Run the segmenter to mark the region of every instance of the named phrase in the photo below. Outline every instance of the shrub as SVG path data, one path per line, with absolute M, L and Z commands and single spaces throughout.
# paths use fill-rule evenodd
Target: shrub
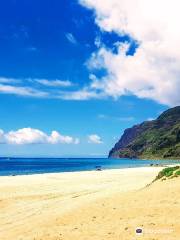
M 174 175 L 174 172 L 178 177 L 180 174 L 180 166 L 176 166 L 174 167 L 170 167 L 166 168 L 159 172 L 159 173 L 155 180 L 156 180 L 160 179 L 164 177 L 168 178 Z
M 180 176 L 180 170 L 179 170 L 175 172 L 175 176 Z

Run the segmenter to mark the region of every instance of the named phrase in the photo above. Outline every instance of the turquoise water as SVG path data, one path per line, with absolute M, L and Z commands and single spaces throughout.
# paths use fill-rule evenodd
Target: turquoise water
M 114 169 L 127 168 L 138 167 L 149 166 L 151 163 L 156 164 L 163 164 L 180 163 L 177 161 L 171 161 L 173 160 L 167 161 L 163 160 L 157 161 L 130 159 L 119 159 L 97 158 L 12 158 L 8 159 L 4 158 L 0 158 L 0 176 L 13 175 L 35 174 L 40 173 L 50 173 L 67 172 L 82 171 L 86 171 L 95 170 L 97 166 L 101 166 L 102 170 L 105 169 Z

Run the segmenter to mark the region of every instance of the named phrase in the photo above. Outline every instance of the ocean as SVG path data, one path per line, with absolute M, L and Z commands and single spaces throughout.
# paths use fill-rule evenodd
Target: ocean
M 0 158 L 0 176 L 21 175 L 44 173 L 72 172 L 79 171 L 87 171 L 96 170 L 97 168 L 106 169 L 117 169 L 124 168 L 141 167 L 148 166 L 151 164 L 164 164 L 179 163 L 178 161 L 166 160 L 148 160 L 126 159 L 119 159 L 97 158 Z

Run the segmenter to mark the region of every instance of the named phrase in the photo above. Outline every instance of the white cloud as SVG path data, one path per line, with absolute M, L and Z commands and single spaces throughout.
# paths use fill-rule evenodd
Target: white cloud
M 101 137 L 96 134 L 93 134 L 88 136 L 88 141 L 89 143 L 98 144 L 102 144 L 103 143 Z
M 10 85 L 0 84 L 0 93 L 9 94 L 11 94 L 23 96 L 40 97 L 48 97 L 49 94 L 46 92 L 42 91 L 29 87 L 14 86 Z
M 4 138 L 4 132 L 1 128 L 0 131 L 0 143 L 4 143 L 5 139 Z
M 78 138 L 74 138 L 70 136 L 64 136 L 60 134 L 60 133 L 56 131 L 52 131 L 51 135 L 47 138 L 47 142 L 53 144 L 61 143 L 72 144 L 79 144 L 79 140 Z
M 5 134 L 3 130 L 0 130 L 0 143 L 9 144 L 21 145 L 26 144 L 77 144 L 79 143 L 79 139 L 78 138 L 74 138 L 70 136 L 65 136 L 56 131 L 52 131 L 50 135 L 48 135 L 42 131 L 37 129 L 29 128 L 23 128 L 16 131 L 11 131 Z
M 10 83 L 19 83 L 22 81 L 20 79 L 10 78 L 4 77 L 0 77 L 0 83 L 4 84 L 5 82 L 5 84 Z
M 10 144 L 19 144 L 17 145 L 26 144 L 34 144 L 45 143 L 47 141 L 47 137 L 45 133 L 37 129 L 28 128 L 24 128 L 16 131 L 11 131 L 6 134 L 5 135 L 6 142 Z
M 35 79 L 33 80 L 43 85 L 51 87 L 68 87 L 73 86 L 73 83 L 67 80 L 65 81 L 56 79 L 56 80 L 40 79 Z
M 72 91 L 72 92 L 69 91 L 65 92 L 67 91 L 59 92 L 59 93 L 57 98 L 65 100 L 83 100 L 96 99 L 100 99 L 105 97 L 104 92 L 103 94 L 99 93 L 96 92 L 98 91 L 95 91 L 89 88 L 84 88 L 76 91 Z
M 77 44 L 77 40 L 76 39 L 72 33 L 66 33 L 66 35 L 65 35 L 67 39 L 70 43 L 75 44 L 73 45 Z
M 100 36 L 96 36 L 94 43 L 97 48 L 99 48 L 101 46 L 102 42 Z
M 69 81 L 64 81 L 56 79 L 56 80 L 43 79 L 31 78 L 26 78 L 18 79 L 12 78 L 0 77 L 0 93 L 7 94 L 11 94 L 20 96 L 24 96 L 38 98 L 49 98 L 67 100 L 79 100 L 100 99 L 106 97 L 104 93 L 100 93 L 94 89 L 90 88 L 92 87 L 87 86 L 78 90 L 70 91 L 59 91 L 58 87 L 62 87 L 64 88 L 74 86 L 76 85 Z M 53 87 L 55 88 L 51 89 L 53 88 L 47 89 L 48 88 L 43 88 L 44 86 Z M 37 83 L 41 85 L 37 87 Z M 93 74 L 92 77 L 93 79 Z
M 33 83 L 38 83 L 42 85 L 43 88 L 43 86 L 56 87 L 68 87 L 73 86 L 73 83 L 69 81 L 64 81 L 56 79 L 56 80 L 41 79 L 31 78 L 26 78 L 18 79 L 14 78 L 0 77 L 0 93 L 7 94 L 12 94 L 21 96 L 25 96 L 39 98 L 58 98 L 57 96 L 57 92 L 48 91 L 47 89 L 43 90 L 41 90 Z
M 111 32 L 113 31 L 120 35 L 127 34 L 133 39 L 138 42 L 139 46 L 133 56 L 127 56 L 128 44 L 120 44 L 118 47 L 118 53 L 116 54 L 112 51 L 102 46 L 97 53 L 93 54 L 89 62 L 89 67 L 94 68 L 105 68 L 108 74 L 104 77 L 96 80 L 91 87 L 102 91 L 108 96 L 112 96 L 116 98 L 120 96 L 133 94 L 140 98 L 147 98 L 152 99 L 160 103 L 170 105 L 180 105 L 180 51 L 180 27 L 179 29 L 180 16 L 179 12 L 180 6 L 180 1 L 176 0 L 109 0 L 105 1 L 97 0 L 79 0 L 82 5 L 95 11 L 95 20 L 98 26 L 104 31 Z

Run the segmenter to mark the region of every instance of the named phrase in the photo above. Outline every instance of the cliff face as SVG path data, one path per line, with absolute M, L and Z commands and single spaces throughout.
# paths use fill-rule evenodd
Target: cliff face
M 133 127 L 125 130 L 120 140 L 114 146 L 109 153 L 109 157 L 120 158 L 141 158 L 154 159 L 159 158 L 163 159 L 168 158 L 180 159 L 180 106 L 176 107 L 168 110 L 163 113 L 155 120 L 151 121 L 147 121 Z

